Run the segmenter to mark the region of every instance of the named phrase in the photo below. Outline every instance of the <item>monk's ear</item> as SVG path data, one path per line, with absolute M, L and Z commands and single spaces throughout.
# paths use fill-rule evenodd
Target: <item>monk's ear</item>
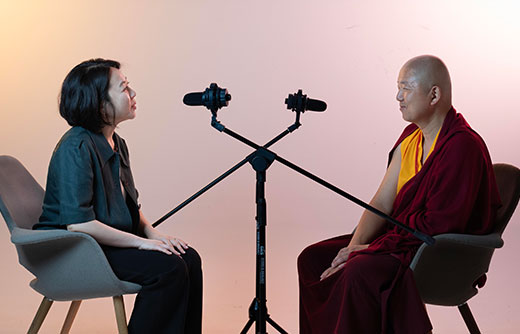
M 430 91 L 430 99 L 431 97 L 430 105 L 434 105 L 438 103 L 441 99 L 441 90 L 439 86 L 433 86 Z

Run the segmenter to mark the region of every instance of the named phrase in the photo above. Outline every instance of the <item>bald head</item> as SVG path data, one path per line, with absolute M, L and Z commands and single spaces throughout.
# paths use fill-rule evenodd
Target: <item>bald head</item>
M 428 92 L 435 86 L 439 88 L 441 93 L 440 100 L 441 106 L 445 108 L 451 106 L 451 79 L 447 67 L 439 58 L 429 55 L 423 55 L 411 59 L 407 61 L 401 70 L 410 74 L 416 79 L 418 85 L 426 92 Z

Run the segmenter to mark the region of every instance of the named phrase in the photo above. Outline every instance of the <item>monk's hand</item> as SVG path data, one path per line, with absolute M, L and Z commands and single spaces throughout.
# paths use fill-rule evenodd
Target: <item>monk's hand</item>
M 353 251 L 357 251 L 365 249 L 370 245 L 368 244 L 363 244 L 359 245 L 350 245 L 340 250 L 337 255 L 332 262 L 330 267 L 324 271 L 320 277 L 320 280 L 323 280 L 341 269 L 345 264 L 349 256 Z
M 349 256 L 352 252 L 361 250 L 365 249 L 370 245 L 368 244 L 362 244 L 360 245 L 350 245 L 340 250 L 337 255 L 334 259 L 331 264 L 331 267 L 336 267 L 346 262 Z
M 332 267 L 332 266 L 328 268 L 322 273 L 320 277 L 320 281 L 324 280 L 325 279 L 341 269 L 344 265 L 346 263 L 343 263 L 335 267 Z

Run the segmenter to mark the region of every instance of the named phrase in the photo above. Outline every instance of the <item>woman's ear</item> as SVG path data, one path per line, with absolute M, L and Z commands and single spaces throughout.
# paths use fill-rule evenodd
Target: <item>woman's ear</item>
M 112 124 L 114 121 L 114 115 L 109 115 L 110 113 L 111 106 L 109 102 L 106 101 L 102 103 L 100 107 L 100 113 L 103 120 L 106 124 Z
M 100 106 L 99 112 L 102 119 L 105 123 L 108 122 L 107 111 L 106 113 L 107 109 L 106 102 L 102 102 Z

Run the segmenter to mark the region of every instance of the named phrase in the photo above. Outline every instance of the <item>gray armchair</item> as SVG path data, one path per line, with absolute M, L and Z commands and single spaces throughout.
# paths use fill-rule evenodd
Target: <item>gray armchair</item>
M 44 190 L 17 159 L 7 156 L 0 156 L 0 210 L 11 234 L 11 240 L 16 247 L 20 263 L 37 277 L 30 282 L 31 287 L 44 297 L 27 333 L 37 333 L 53 301 L 72 301 L 71 305 L 60 333 L 68 333 L 81 302 L 84 299 L 104 297 L 113 297 L 117 323 L 119 333 L 127 333 L 127 326 L 122 295 L 136 293 L 141 289 L 141 285 L 119 280 L 114 274 L 99 244 L 87 234 L 62 230 L 32 230 L 32 226 L 37 222 L 42 210 Z
M 503 206 L 498 211 L 494 230 L 490 235 L 445 234 L 434 236 L 436 243 L 432 246 L 422 244 L 409 267 L 413 270 L 417 286 L 424 302 L 428 304 L 447 306 L 457 306 L 471 334 L 479 334 L 480 331 L 469 308 L 467 301 L 478 293 L 477 287 L 482 288 L 486 281 L 486 275 L 494 250 L 503 246 L 502 234 L 518 203 L 520 195 L 520 169 L 507 164 L 494 164 L 493 166 Z

